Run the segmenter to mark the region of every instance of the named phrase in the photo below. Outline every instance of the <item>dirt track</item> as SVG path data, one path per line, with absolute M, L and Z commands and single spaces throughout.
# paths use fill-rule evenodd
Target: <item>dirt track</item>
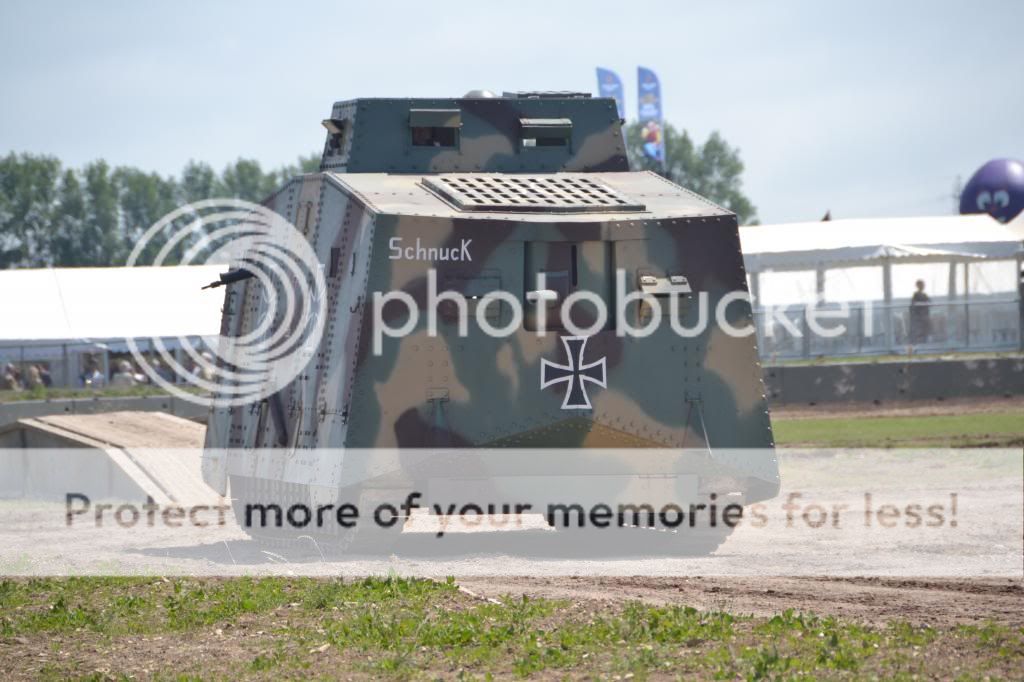
M 535 596 L 582 601 L 613 602 L 636 600 L 659 604 L 685 604 L 703 610 L 719 610 L 734 613 L 768 616 L 790 609 L 870 623 L 884 623 L 895 619 L 936 626 L 992 621 L 1017 626 L 1024 625 L 1024 581 L 1008 579 L 986 579 L 964 580 L 861 578 L 838 579 L 818 578 L 725 578 L 579 577 L 521 578 L 460 578 L 459 584 L 482 598 L 492 598 L 506 594 Z
M 580 601 L 610 602 L 636 600 L 658 604 L 687 604 L 703 610 L 717 610 L 767 616 L 789 609 L 872 623 L 882 623 L 896 619 L 936 626 L 991 621 L 1024 627 L 1024 581 L 1009 579 L 976 579 L 960 580 L 938 579 L 779 577 L 750 578 L 720 577 L 659 578 L 639 577 L 468 578 L 458 583 L 483 598 L 506 594 L 539 596 Z M 1024 412 L 1024 395 L 1010 398 L 968 398 L 938 401 L 911 401 L 885 404 L 841 403 L 806 406 L 786 405 L 772 408 L 772 417 L 784 419 L 880 417 L 912 417 L 988 413 L 1014 410 Z
M 665 562 L 640 561 L 618 576 L 580 576 L 543 574 L 536 565 L 512 559 L 495 559 L 504 575 L 472 575 L 481 562 L 468 558 L 433 568 L 418 558 L 339 565 L 331 563 L 311 566 L 290 549 L 273 548 L 299 564 L 295 570 L 321 576 L 378 573 L 397 569 L 398 573 L 454 574 L 463 588 L 482 599 L 522 594 L 590 603 L 613 603 L 636 600 L 660 604 L 682 604 L 706 610 L 768 616 L 790 609 L 870 623 L 904 620 L 934 626 L 993 621 L 1014 626 L 1024 626 L 1024 581 L 1018 578 L 975 578 L 971 579 L 866 577 L 860 578 L 714 576 L 710 577 L 655 577 Z M 17 562 L 35 555 L 52 560 L 64 553 L 77 560 L 118 561 L 131 568 L 159 562 L 165 552 L 134 547 L 127 555 L 109 532 L 100 536 L 90 533 L 70 540 L 61 534 L 62 523 L 55 528 L 8 526 L 1 558 Z M 253 547 L 236 528 L 210 538 L 204 532 L 169 538 L 154 536 L 155 546 L 167 545 L 167 554 L 184 572 L 212 570 L 215 575 L 230 575 L 243 569 L 242 551 L 257 555 L 248 568 L 259 569 L 267 560 L 260 547 Z M 837 405 L 773 410 L 773 416 L 785 418 L 877 416 L 916 416 L 1024 410 L 1024 397 L 1015 399 L 934 401 L 896 405 Z M 764 539 L 756 565 L 765 567 L 765 557 L 778 556 L 779 561 L 797 561 L 802 569 L 815 557 L 798 537 L 788 544 Z M 678 575 L 699 575 L 716 569 L 696 563 L 683 565 Z M 15 518 L 26 522 L 32 514 L 17 507 Z M 143 545 L 148 533 L 144 529 L 131 537 Z M 934 557 L 952 569 L 951 556 Z M 888 558 L 897 548 L 892 544 L 883 551 Z M 750 567 L 743 556 L 734 559 Z M 316 555 L 304 560 L 317 562 Z M 832 570 L 823 564 L 821 572 Z M 954 554 L 965 552 L 958 546 Z
M 943 400 L 915 400 L 874 404 L 869 402 L 832 403 L 812 405 L 780 405 L 771 407 L 772 418 L 783 419 L 844 418 L 875 417 L 916 417 L 973 414 L 997 412 L 1018 411 L 1024 414 L 1024 396 L 1006 397 L 962 398 Z

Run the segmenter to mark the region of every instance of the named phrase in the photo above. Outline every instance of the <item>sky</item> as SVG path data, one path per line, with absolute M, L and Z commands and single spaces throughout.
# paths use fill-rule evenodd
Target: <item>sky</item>
M 1024 2 L 692 2 L 383 2 L 99 2 L 91 3 L 6 0 L 0 7 L 0 152 L 51 153 L 73 168 L 99 158 L 172 176 L 192 158 L 220 167 L 239 157 L 254 158 L 271 169 L 321 149 L 325 133 L 320 124 L 335 101 L 367 96 L 459 96 L 472 89 L 596 91 L 595 66 L 613 68 L 625 79 L 628 119 L 636 116 L 636 66 L 651 67 L 661 78 L 666 120 L 702 141 L 715 129 L 742 152 L 745 189 L 764 224 L 817 219 L 829 209 L 835 218 L 947 214 L 953 211 L 952 193 L 958 175 L 963 182 L 988 158 L 1024 156 Z

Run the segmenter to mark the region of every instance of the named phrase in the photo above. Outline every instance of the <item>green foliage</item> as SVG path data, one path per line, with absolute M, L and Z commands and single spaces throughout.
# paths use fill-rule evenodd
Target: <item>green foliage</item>
M 970 414 L 932 415 L 902 417 L 884 416 L 863 418 L 833 417 L 798 419 L 772 419 L 776 443 L 781 446 L 856 447 L 1010 447 L 1024 445 L 1024 417 L 1020 410 L 1009 410 Z
M 740 679 L 922 679 L 953 676 L 950 662 L 967 679 L 1016 677 L 1024 657 L 1024 628 L 993 623 L 936 628 L 899 621 L 871 625 L 788 610 L 768 618 L 705 612 L 687 606 L 605 602 L 584 604 L 524 596 L 486 602 L 461 592 L 455 583 L 393 577 L 376 577 L 354 580 L 299 578 L 167 579 L 149 578 L 0 579 L 0 646 L 16 660 L 31 660 L 27 654 L 46 647 L 65 653 L 42 672 L 57 680 L 89 673 L 88 656 L 99 656 L 112 670 L 101 679 L 138 676 L 140 668 L 159 679 L 329 678 L 344 670 L 359 676 L 404 678 L 513 677 Z M 153 649 L 133 661 L 133 647 L 159 638 L 161 656 L 180 647 L 197 653 L 192 666 L 152 669 Z
M 646 156 L 642 150 L 642 123 L 632 122 L 625 127 L 628 156 L 631 168 L 635 170 L 651 170 L 690 190 L 699 194 L 736 213 L 741 224 L 753 224 L 757 222 L 755 207 L 742 191 L 742 175 L 744 168 L 738 149 L 731 147 L 717 131 L 713 132 L 703 145 L 696 145 L 687 131 L 677 129 L 666 122 L 663 131 L 666 148 L 666 160 L 664 168 L 657 162 Z
M 219 174 L 206 163 L 190 161 L 178 177 L 164 177 L 132 167 L 110 167 L 104 160 L 95 161 L 80 169 L 64 169 L 58 159 L 48 156 L 12 153 L 0 158 L 0 268 L 61 266 L 65 267 L 122 265 L 143 232 L 169 212 L 184 204 L 215 197 L 230 197 L 260 202 L 292 175 L 316 171 L 319 165 L 319 154 L 299 157 L 295 163 L 272 171 L 264 171 L 256 160 L 240 159 L 230 164 Z M 154 254 L 163 243 L 157 238 L 148 246 Z M 174 262 L 188 244 L 181 244 L 169 261 Z
M 176 207 L 209 198 L 228 197 L 260 202 L 293 175 L 317 171 L 320 154 L 301 156 L 292 164 L 267 172 L 253 159 L 238 159 L 218 173 L 205 162 L 190 161 L 177 177 L 167 177 L 130 167 L 110 167 L 104 160 L 95 161 L 80 169 L 64 169 L 58 159 L 49 156 L 11 153 L 0 159 L 0 267 L 95 266 L 122 265 L 144 231 Z M 701 146 L 694 145 L 688 134 L 666 124 L 667 160 L 665 171 L 642 154 L 639 123 L 627 125 L 627 150 L 633 168 L 654 170 L 683 186 L 705 196 L 738 214 L 741 223 L 756 221 L 756 209 L 740 190 L 743 165 L 738 153 L 716 132 Z M 163 245 L 159 237 L 149 243 L 147 257 Z M 173 263 L 188 245 L 183 242 L 168 260 Z
M 0 160 L 0 267 L 9 267 L 16 264 L 33 265 L 45 265 L 49 258 L 49 243 L 53 233 L 58 183 L 60 176 L 60 162 L 54 157 L 10 154 Z
M 161 387 L 147 384 L 142 384 L 137 386 L 127 387 L 76 388 L 47 388 L 40 386 L 22 390 L 0 390 L 0 404 L 15 402 L 42 400 L 85 399 L 154 396 L 169 396 L 168 392 Z M 195 387 L 181 386 L 182 390 L 201 393 L 199 389 Z

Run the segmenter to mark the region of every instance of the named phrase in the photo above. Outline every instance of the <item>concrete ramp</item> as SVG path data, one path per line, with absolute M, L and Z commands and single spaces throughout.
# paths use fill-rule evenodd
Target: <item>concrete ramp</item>
M 149 496 L 160 505 L 218 504 L 222 499 L 201 480 L 200 463 L 205 429 L 204 425 L 163 413 L 129 412 L 87 415 L 59 415 L 22 419 L 0 431 L 0 498 L 61 499 L 68 493 L 77 492 L 95 499 L 145 500 Z

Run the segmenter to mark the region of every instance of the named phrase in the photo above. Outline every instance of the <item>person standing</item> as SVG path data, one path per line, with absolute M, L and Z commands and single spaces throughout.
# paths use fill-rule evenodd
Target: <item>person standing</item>
M 19 391 L 23 388 L 21 383 L 20 374 L 17 369 L 12 363 L 8 363 L 4 368 L 0 383 L 0 389 L 5 390 Z
M 110 383 L 110 387 L 121 388 L 127 388 L 136 386 L 138 382 L 136 376 L 133 366 L 128 360 L 121 360 L 118 364 L 118 371 L 112 377 Z
M 910 306 L 910 339 L 912 344 L 926 343 L 931 333 L 930 322 L 930 298 L 924 291 L 925 285 L 924 281 L 919 279 L 915 282 L 916 290 L 912 296 Z

